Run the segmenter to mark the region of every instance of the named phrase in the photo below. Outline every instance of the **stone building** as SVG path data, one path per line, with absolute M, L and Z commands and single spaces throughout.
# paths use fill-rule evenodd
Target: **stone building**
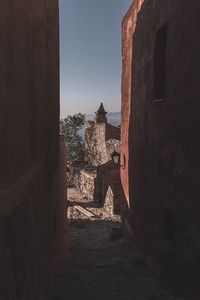
M 89 165 L 96 166 L 103 164 L 107 162 L 111 159 L 111 155 L 115 148 L 119 153 L 120 143 L 120 128 L 112 125 L 108 123 L 105 110 L 102 103 L 96 113 L 95 121 L 88 121 L 86 125 L 85 136 L 85 160 L 88 161 Z
M 102 103 L 96 113 L 95 121 L 88 121 L 86 125 L 85 136 L 85 159 L 88 163 L 87 167 L 84 167 L 80 172 L 80 188 L 84 197 L 92 201 L 93 199 L 99 205 L 103 205 L 107 203 L 106 207 L 110 210 L 117 211 L 118 204 L 115 203 L 119 201 L 119 194 L 112 189 L 116 186 L 113 182 L 115 175 L 119 180 L 119 166 L 115 166 L 111 161 L 111 155 L 115 149 L 119 152 L 120 146 L 120 128 L 111 125 L 107 121 L 106 113 Z
M 96 190 L 96 194 L 97 202 L 101 205 L 103 205 L 106 210 L 111 214 L 120 214 L 120 209 L 121 189 L 120 170 L 119 166 L 114 165 L 112 161 L 108 161 L 108 162 L 98 167 L 97 170 Z
M 59 138 L 59 91 L 58 6 L 56 0 L 25 1 L 12 1 L 0 1 L 0 37 L 1 45 L 0 50 L 1 80 L 0 97 L 1 101 L 0 118 L 0 299 L 5 300 L 23 300 L 49 299 L 49 293 L 53 285 L 55 271 L 58 263 L 64 254 L 65 246 L 64 210 L 65 190 L 64 180 L 65 172 L 65 146 Z
M 200 58 L 199 54 L 200 44 L 199 32 L 200 24 L 199 12 L 200 8 L 199 0 L 188 1 L 180 0 L 135 0 L 124 18 L 122 25 L 122 93 L 121 158 L 125 157 L 127 163 L 121 170 L 124 200 L 123 205 L 126 227 L 133 236 L 138 246 L 143 252 L 160 258 L 163 263 L 163 269 L 167 271 L 171 270 L 171 274 L 182 292 L 187 285 L 195 286 L 199 277 L 200 258 L 200 224 L 199 220 L 200 208 L 199 200 L 200 196 L 200 178 L 199 174 L 200 164 L 200 104 L 199 100 L 200 90 Z

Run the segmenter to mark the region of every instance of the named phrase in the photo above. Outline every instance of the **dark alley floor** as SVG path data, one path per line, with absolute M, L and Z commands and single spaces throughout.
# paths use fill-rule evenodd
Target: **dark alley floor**
M 120 238 L 120 221 L 119 217 L 112 217 L 102 209 L 92 208 L 92 203 L 82 200 L 78 192 L 70 189 L 68 198 L 71 204 L 68 210 L 68 214 L 70 226 L 70 254 L 65 260 L 57 277 L 56 287 L 51 300 L 77 300 L 81 299 L 94 300 L 98 299 L 133 300 L 174 300 L 183 298 L 177 298 L 161 287 L 159 279 L 159 268 L 149 259 L 144 259 L 138 255 L 130 241 Z M 79 205 L 86 208 L 96 216 L 88 217 L 72 205 Z

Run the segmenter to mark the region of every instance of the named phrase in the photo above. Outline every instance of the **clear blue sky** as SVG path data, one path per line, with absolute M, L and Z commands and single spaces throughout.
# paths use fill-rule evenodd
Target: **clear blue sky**
M 120 111 L 120 105 L 121 47 L 121 22 L 124 15 L 132 2 L 132 0 L 59 0 L 60 4 L 60 47 L 61 55 L 60 59 L 61 73 L 61 117 L 78 112 L 89 113 L 95 112 L 100 103 L 103 102 L 107 111 L 111 112 Z

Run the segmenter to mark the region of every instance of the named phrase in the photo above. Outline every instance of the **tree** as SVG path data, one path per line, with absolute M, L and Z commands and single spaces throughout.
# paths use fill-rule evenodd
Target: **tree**
M 64 138 L 67 145 L 67 162 L 68 166 L 72 166 L 73 162 L 79 160 L 83 160 L 84 158 L 84 141 L 82 136 L 81 135 L 81 130 L 82 130 L 85 123 L 85 115 L 80 113 L 77 114 L 71 115 L 70 115 L 65 118 L 60 120 L 60 133 L 64 135 Z

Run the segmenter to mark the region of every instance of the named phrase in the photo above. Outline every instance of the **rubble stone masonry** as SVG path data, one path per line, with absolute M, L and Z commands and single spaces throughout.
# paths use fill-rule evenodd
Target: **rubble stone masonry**
M 120 153 L 120 128 L 107 123 L 106 114 L 102 103 L 98 111 L 96 121 L 91 121 L 87 122 L 86 126 L 85 137 L 85 160 L 88 161 L 89 168 L 85 168 L 81 171 L 80 182 L 80 186 L 83 196 L 90 200 L 94 200 L 98 206 L 102 206 L 110 212 L 115 213 L 119 213 L 119 197 L 120 199 L 119 190 L 120 177 L 119 174 L 119 166 L 115 166 L 112 161 L 112 157 L 111 156 L 114 150 Z M 102 110 L 102 114 L 99 118 L 99 114 Z M 93 167 L 93 171 L 90 170 L 91 166 Z M 117 178 L 117 185 L 116 181 Z
M 120 128 L 110 125 L 112 124 L 104 123 L 96 123 L 92 121 L 88 121 L 86 126 L 85 137 L 85 158 L 88 162 L 90 165 L 97 166 L 105 163 L 111 160 L 111 155 L 115 148 L 118 152 L 119 151 L 120 143 Z
M 96 179 L 97 175 L 96 172 L 96 168 L 93 169 L 93 170 L 85 168 L 80 171 L 80 188 L 83 198 L 93 201 L 95 200 L 96 186 Z

